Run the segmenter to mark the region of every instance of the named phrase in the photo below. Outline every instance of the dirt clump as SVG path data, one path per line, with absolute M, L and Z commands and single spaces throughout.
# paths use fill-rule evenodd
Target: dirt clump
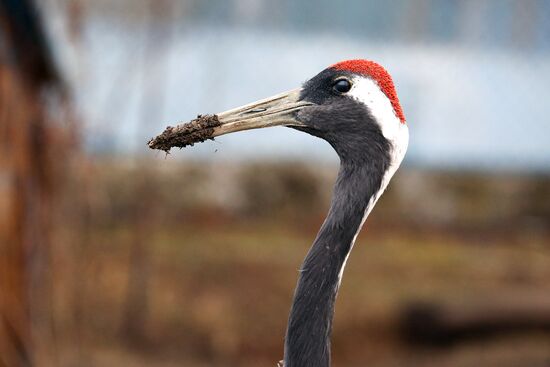
M 173 147 L 183 148 L 187 146 L 192 146 L 196 143 L 205 141 L 206 140 L 213 140 L 214 128 L 221 125 L 217 115 L 198 115 L 197 118 L 185 124 L 182 124 L 175 127 L 169 126 L 159 135 L 152 139 L 146 144 L 150 147 L 148 148 L 162 150 L 168 152 Z

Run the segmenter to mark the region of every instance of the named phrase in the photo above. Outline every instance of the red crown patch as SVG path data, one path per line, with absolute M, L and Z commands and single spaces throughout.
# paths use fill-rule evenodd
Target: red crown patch
M 389 99 L 395 112 L 396 116 L 400 119 L 402 123 L 405 123 L 405 117 L 398 98 L 392 78 L 386 70 L 380 65 L 372 61 L 359 59 L 357 60 L 349 60 L 340 62 L 333 65 L 330 67 L 335 69 L 368 76 L 376 82 L 382 91 Z

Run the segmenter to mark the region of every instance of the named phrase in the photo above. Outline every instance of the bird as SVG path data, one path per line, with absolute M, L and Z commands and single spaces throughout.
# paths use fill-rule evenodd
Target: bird
M 335 63 L 308 80 L 299 88 L 208 117 L 207 124 L 199 121 L 180 129 L 193 139 L 203 140 L 238 131 L 273 126 L 286 126 L 322 139 L 330 144 L 339 157 L 340 163 L 328 213 L 300 268 L 287 326 L 284 342 L 284 358 L 280 366 L 289 367 L 329 367 L 331 363 L 331 334 L 335 303 L 345 266 L 360 230 L 404 158 L 408 145 L 409 137 L 408 126 L 391 76 L 383 66 L 371 60 L 355 59 Z M 184 146 L 190 143 L 183 138 L 179 142 Z

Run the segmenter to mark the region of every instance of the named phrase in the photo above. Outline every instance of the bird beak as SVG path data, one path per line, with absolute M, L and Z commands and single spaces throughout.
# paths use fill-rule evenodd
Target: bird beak
M 295 127 L 304 125 L 295 118 L 296 112 L 304 107 L 313 105 L 313 103 L 299 100 L 300 93 L 301 89 L 296 89 L 261 100 L 233 109 L 220 113 L 217 115 L 221 125 L 214 128 L 213 136 L 217 136 L 239 131 L 275 126 L 290 126 Z
M 169 150 L 173 147 L 183 147 L 222 135 L 240 131 L 275 126 L 304 127 L 305 125 L 296 119 L 297 111 L 307 106 L 313 105 L 313 103 L 299 100 L 301 88 L 283 93 L 214 115 L 200 116 L 191 122 L 173 127 L 169 127 L 160 135 L 148 141 L 148 146 L 153 149 Z

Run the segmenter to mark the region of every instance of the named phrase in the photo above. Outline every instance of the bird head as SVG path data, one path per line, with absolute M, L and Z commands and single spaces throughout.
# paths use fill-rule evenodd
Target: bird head
M 408 128 L 391 76 L 383 67 L 373 61 L 363 60 L 348 60 L 330 66 L 306 82 L 300 90 L 299 100 L 312 103 L 296 112 L 294 117 L 301 125 L 293 127 L 319 137 L 329 142 L 343 159 L 372 158 L 372 154 L 367 155 L 367 146 L 370 152 L 383 151 L 390 149 L 404 153 L 408 142 Z
M 363 60 L 348 60 L 330 66 L 306 82 L 299 88 L 217 114 L 214 123 L 207 123 L 208 135 L 196 130 L 194 126 L 201 130 L 201 123 L 193 125 L 187 124 L 181 131 L 198 135 L 198 141 L 238 131 L 275 126 L 286 126 L 305 132 L 323 139 L 330 143 L 343 161 L 363 159 L 372 160 L 372 155 L 378 153 L 394 158 L 389 163 L 400 163 L 408 144 L 408 130 L 403 112 L 391 77 L 383 67 L 373 61 Z M 177 146 L 189 145 L 195 141 L 191 138 Z

